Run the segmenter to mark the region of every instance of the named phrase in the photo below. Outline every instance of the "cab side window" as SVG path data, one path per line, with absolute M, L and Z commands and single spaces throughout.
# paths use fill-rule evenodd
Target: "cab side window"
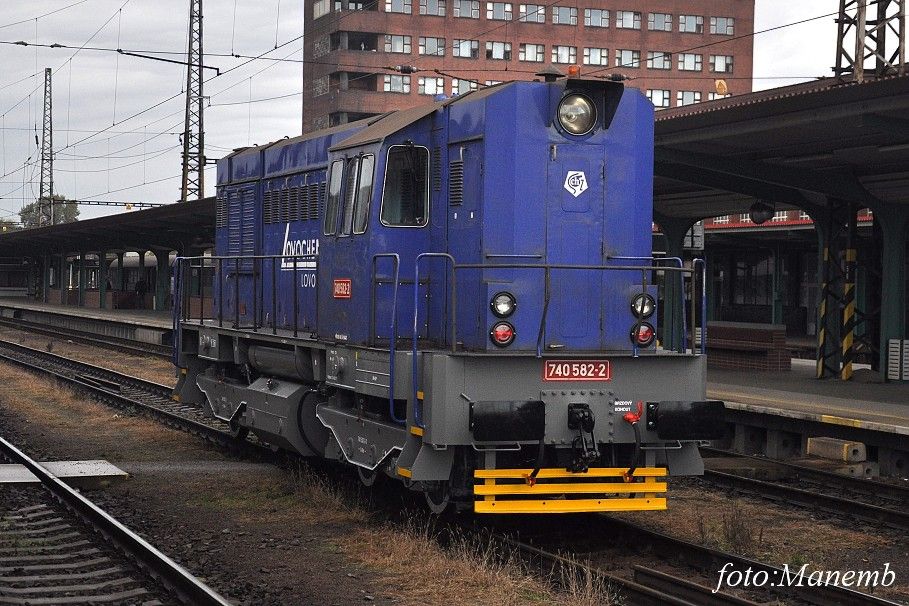
M 357 182 L 359 170 L 360 157 L 355 157 L 347 160 L 345 171 L 344 202 L 342 216 L 341 235 L 350 235 L 352 226 L 353 216 L 353 210 L 356 198 L 357 190 Z
M 367 227 L 369 212 L 369 206 L 373 191 L 374 167 L 375 162 L 373 155 L 366 155 L 361 158 L 359 170 L 359 184 L 356 202 L 354 208 L 353 231 L 356 234 L 361 234 L 365 232 Z
M 425 148 L 412 145 L 401 145 L 392 147 L 388 150 L 381 216 L 382 225 L 399 227 L 422 227 L 428 223 L 429 204 L 428 173 L 429 161 L 429 151 Z
M 337 160 L 331 164 L 328 180 L 328 195 L 325 207 L 325 212 L 323 226 L 323 233 L 326 235 L 334 235 L 337 230 L 338 209 L 341 195 L 342 176 L 344 160 Z

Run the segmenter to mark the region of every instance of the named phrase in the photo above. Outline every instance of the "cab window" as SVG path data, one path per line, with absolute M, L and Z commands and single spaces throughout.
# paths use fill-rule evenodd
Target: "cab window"
M 353 216 L 353 210 L 357 192 L 357 182 L 360 159 L 358 156 L 347 160 L 345 171 L 344 202 L 342 216 L 341 235 L 350 235 L 351 231 Z
M 357 197 L 354 209 L 353 232 L 356 234 L 361 234 L 365 232 L 367 227 L 369 212 L 369 204 L 372 197 L 373 188 L 374 168 L 375 161 L 373 155 L 366 155 L 361 158 L 359 173 L 359 184 Z
M 381 220 L 384 225 L 398 227 L 421 227 L 426 225 L 428 221 L 429 200 L 428 181 L 429 151 L 425 148 L 412 145 L 392 146 L 388 151 L 383 196 Z
M 331 164 L 328 181 L 328 195 L 325 207 L 325 212 L 323 226 L 323 233 L 326 235 L 334 235 L 337 230 L 338 207 L 340 200 L 343 168 L 344 160 L 337 160 Z

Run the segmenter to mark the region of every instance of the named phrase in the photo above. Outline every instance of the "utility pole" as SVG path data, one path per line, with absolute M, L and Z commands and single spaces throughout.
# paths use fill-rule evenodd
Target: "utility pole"
M 56 223 L 55 219 L 53 177 L 53 139 L 52 116 L 52 69 L 46 67 L 44 85 L 44 105 L 41 150 L 41 165 L 38 210 L 38 218 L 39 226 L 52 225 Z
M 202 0 L 190 0 L 190 12 L 188 38 L 185 121 L 183 139 L 181 201 L 204 197 L 204 172 L 205 166 L 203 110 L 203 51 Z
M 837 77 L 851 75 L 855 81 L 862 82 L 868 77 L 881 77 L 892 74 L 905 75 L 905 40 L 906 0 L 840 0 L 839 16 L 836 20 L 838 26 L 836 66 L 832 69 Z M 873 59 L 873 66 L 868 64 Z

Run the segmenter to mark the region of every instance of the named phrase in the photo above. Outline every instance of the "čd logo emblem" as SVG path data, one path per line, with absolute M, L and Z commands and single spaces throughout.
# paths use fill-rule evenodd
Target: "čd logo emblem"
M 588 189 L 585 173 L 582 171 L 569 171 L 566 176 L 564 187 L 568 192 L 576 198 Z

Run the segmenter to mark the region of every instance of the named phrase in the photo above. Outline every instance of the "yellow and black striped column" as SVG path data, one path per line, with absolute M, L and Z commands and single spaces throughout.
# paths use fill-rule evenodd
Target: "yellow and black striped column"
M 853 373 L 854 345 L 854 333 L 857 322 L 856 318 L 855 289 L 857 262 L 857 256 L 855 247 L 856 233 L 857 209 L 850 205 L 847 227 L 847 241 L 845 253 L 845 266 L 844 279 L 842 328 L 841 334 L 842 340 L 842 365 L 840 375 L 841 380 L 850 380 Z
M 827 319 L 829 291 L 829 275 L 828 268 L 830 251 L 829 246 L 824 246 L 823 251 L 823 270 L 824 280 L 822 284 L 817 325 L 818 329 L 817 346 L 816 378 L 821 379 L 825 377 L 827 345 L 826 341 L 827 337 Z

